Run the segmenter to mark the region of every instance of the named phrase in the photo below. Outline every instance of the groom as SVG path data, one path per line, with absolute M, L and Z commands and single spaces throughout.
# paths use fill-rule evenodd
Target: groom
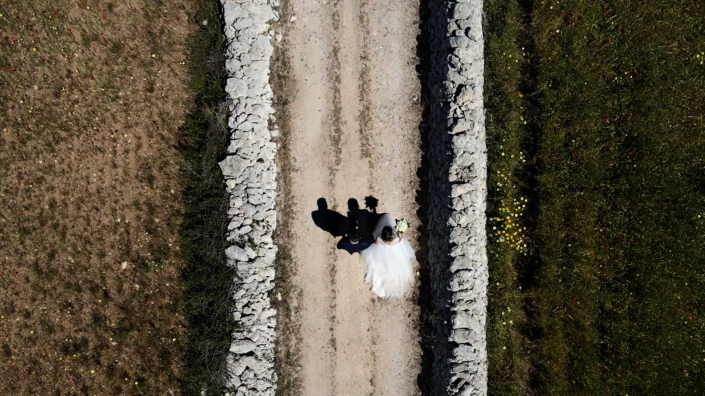
M 344 250 L 348 251 L 351 255 L 355 253 L 359 253 L 368 248 L 374 241 L 373 236 L 369 235 L 362 238 L 359 230 L 353 229 L 338 242 L 337 247 L 340 250 Z
M 360 209 L 357 200 L 351 198 L 348 202 L 348 216 L 350 223 L 349 230 L 337 244 L 338 249 L 348 251 L 351 255 L 355 253 L 360 253 L 374 243 L 374 238 L 370 232 L 364 232 L 364 238 L 361 229 L 364 231 L 368 231 L 369 225 L 369 212 Z M 358 227 L 358 220 L 362 220 L 362 227 Z

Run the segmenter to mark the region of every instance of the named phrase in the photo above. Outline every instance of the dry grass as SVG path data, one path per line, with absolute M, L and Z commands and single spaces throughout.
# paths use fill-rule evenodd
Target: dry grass
M 161 395 L 178 393 L 184 349 L 178 228 L 182 210 L 179 183 L 179 130 L 189 100 L 184 82 L 187 78 L 184 50 L 186 37 L 196 24 L 189 21 L 191 1 L 107 2 L 38 0 L 7 3 L 0 6 L 0 238 L 0 362 L 6 367 L 0 370 L 0 394 L 51 395 L 69 394 L 104 395 L 135 394 Z

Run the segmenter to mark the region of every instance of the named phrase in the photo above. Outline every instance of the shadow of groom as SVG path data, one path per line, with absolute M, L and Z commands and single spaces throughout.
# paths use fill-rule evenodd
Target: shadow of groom
M 329 209 L 325 198 L 319 198 L 317 201 L 318 210 L 312 212 L 311 215 L 315 225 L 335 237 L 343 236 L 350 228 L 350 222 L 347 217 L 339 213 Z
M 319 198 L 317 202 L 318 210 L 312 212 L 311 214 L 314 224 L 318 227 L 336 237 L 342 236 L 354 228 L 356 228 L 361 232 L 362 236 L 371 235 L 373 229 L 380 215 L 371 212 L 365 209 L 361 209 L 357 200 L 353 198 L 348 200 L 348 216 L 345 216 L 335 211 L 329 209 L 325 198 Z M 376 204 L 377 200 L 373 197 L 366 197 L 367 206 L 376 211 Z M 369 202 L 374 202 L 374 207 L 370 207 Z

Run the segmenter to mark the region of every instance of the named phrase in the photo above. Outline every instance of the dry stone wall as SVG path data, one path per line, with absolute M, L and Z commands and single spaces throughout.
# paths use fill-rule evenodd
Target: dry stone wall
M 436 324 L 437 336 L 433 368 L 435 384 L 433 395 L 487 395 L 487 379 L 486 317 L 488 276 L 485 227 L 486 221 L 485 209 L 487 173 L 487 160 L 485 140 L 483 90 L 484 73 L 482 17 L 483 0 L 430 0 L 428 31 L 431 36 L 430 72 L 428 77 L 430 109 L 429 158 L 429 257 L 435 305 L 442 319 Z
M 433 368 L 435 384 L 433 395 L 487 395 L 486 309 L 488 277 L 485 226 L 485 208 L 487 172 L 483 102 L 483 41 L 481 0 L 428 0 L 430 15 L 427 32 L 431 35 L 430 71 L 428 78 L 431 129 L 429 139 L 429 255 L 434 301 L 442 319 L 437 322 L 437 336 Z M 275 314 L 267 295 L 274 285 L 274 261 L 277 249 L 272 240 L 272 233 L 276 226 L 275 196 L 276 192 L 276 146 L 271 140 L 279 131 L 269 131 L 268 121 L 274 112 L 272 105 L 273 94 L 269 82 L 269 64 L 273 49 L 270 39 L 280 39 L 269 28 L 269 21 L 278 20 L 278 0 L 222 0 L 224 31 L 227 40 L 226 65 L 229 75 L 226 87 L 230 112 L 229 124 L 231 139 L 227 157 L 220 164 L 230 196 L 230 221 L 228 240 L 233 243 L 226 251 L 229 264 L 235 267 L 238 273 L 233 294 L 237 309 L 234 316 L 243 325 L 235 334 L 228 359 L 229 385 L 237 395 L 275 395 L 277 377 L 274 371 Z
M 228 124 L 230 131 L 230 143 L 227 157 L 219 163 L 230 197 L 228 240 L 233 244 L 226 249 L 228 264 L 236 268 L 238 276 L 232 297 L 236 303 L 235 319 L 241 324 L 241 329 L 235 333 L 228 358 L 229 386 L 238 395 L 274 395 L 277 379 L 274 370 L 275 311 L 271 306 L 268 293 L 272 288 L 275 275 L 274 264 L 277 249 L 272 240 L 272 233 L 276 226 L 275 198 L 276 194 L 276 166 L 274 162 L 277 146 L 270 140 L 279 133 L 269 130 L 268 122 L 274 111 L 272 104 L 273 94 L 269 82 L 269 65 L 273 50 L 270 40 L 275 34 L 269 30 L 268 22 L 279 18 L 275 9 L 279 0 L 221 0 L 223 9 L 224 33 L 227 41 L 226 66 L 229 76 L 225 87 L 230 113 Z

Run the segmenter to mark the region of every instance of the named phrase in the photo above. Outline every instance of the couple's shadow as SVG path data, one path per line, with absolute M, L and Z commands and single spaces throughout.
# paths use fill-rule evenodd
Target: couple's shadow
M 365 198 L 366 209 L 362 209 L 356 199 L 352 198 L 348 200 L 348 211 L 346 216 L 330 209 L 325 198 L 319 198 L 317 202 L 318 210 L 312 212 L 311 214 L 313 221 L 316 226 L 329 233 L 334 237 L 339 237 L 344 235 L 356 226 L 362 235 L 371 235 L 375 225 L 381 216 L 376 212 L 378 200 L 371 196 Z

